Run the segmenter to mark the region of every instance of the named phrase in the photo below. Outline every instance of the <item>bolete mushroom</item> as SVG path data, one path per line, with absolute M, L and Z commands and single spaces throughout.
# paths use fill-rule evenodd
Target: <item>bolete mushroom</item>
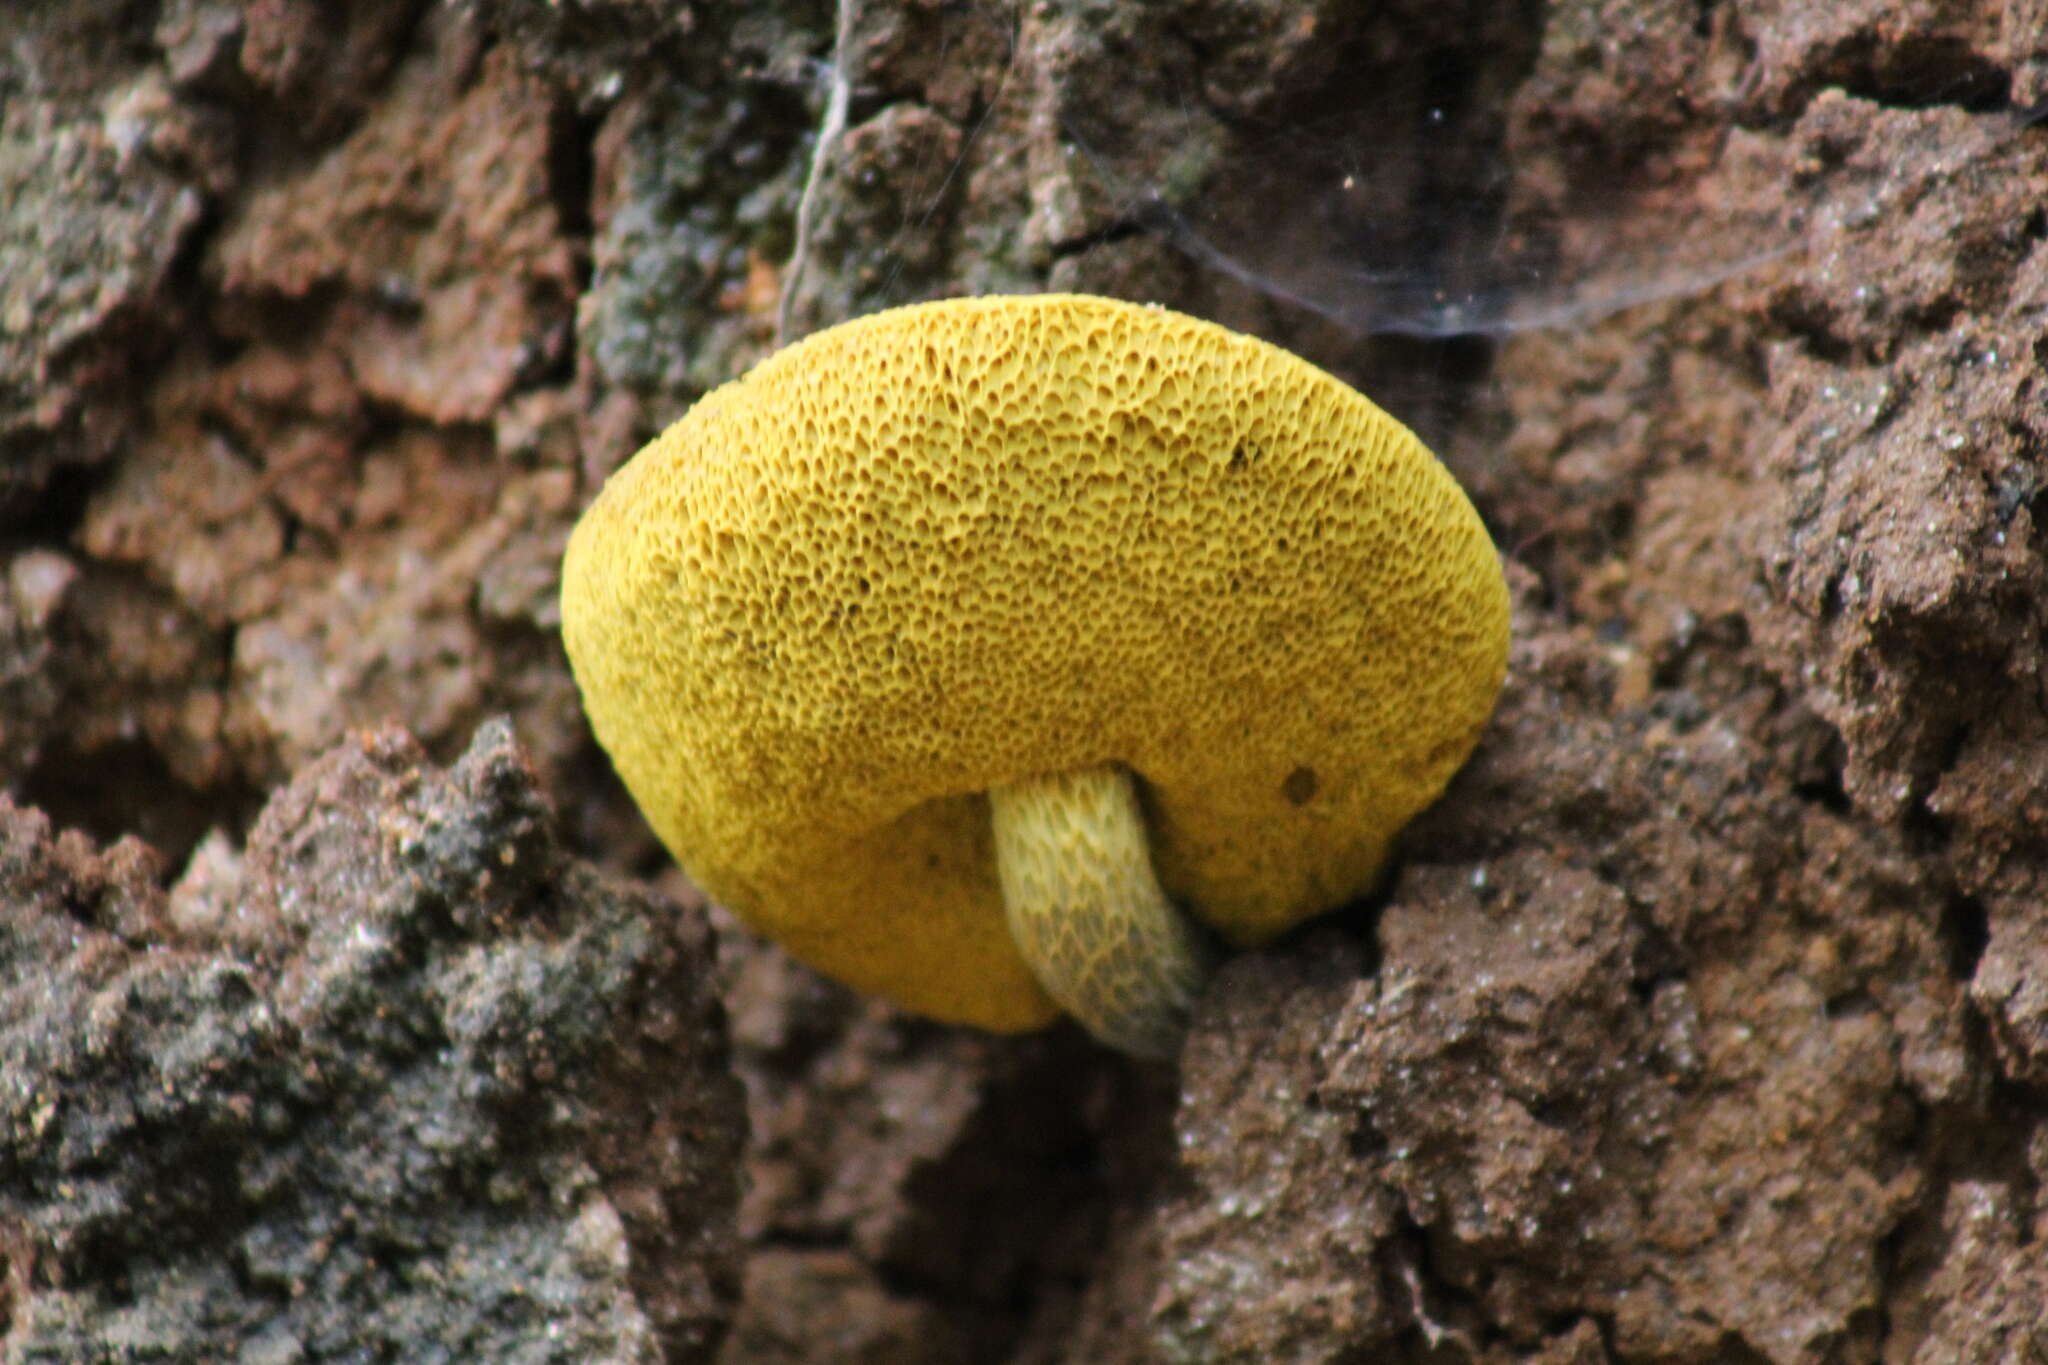
M 1009 1032 L 1044 1025 L 1063 1008 L 1111 1045 L 1149 1056 L 1173 1051 L 1208 968 L 1211 937 L 1246 948 L 1372 887 L 1399 828 L 1437 795 L 1475 744 L 1505 674 L 1508 598 L 1495 548 L 1460 487 L 1410 432 L 1341 381 L 1270 344 L 1162 309 L 1078 295 L 962 299 L 894 309 L 814 333 L 712 393 L 613 475 L 574 531 L 563 566 L 563 637 L 594 731 L 655 831 L 703 890 L 824 972 L 925 1015 Z

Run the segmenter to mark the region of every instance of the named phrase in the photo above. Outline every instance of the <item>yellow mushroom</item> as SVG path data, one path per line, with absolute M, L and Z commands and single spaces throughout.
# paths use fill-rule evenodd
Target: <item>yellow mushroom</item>
M 1497 554 L 1463 491 L 1411 433 L 1341 381 L 1274 346 L 1172 312 L 1094 297 L 1051 295 L 958 300 L 895 309 L 817 332 L 712 393 L 613 475 L 576 528 L 563 565 L 563 637 L 594 731 L 658 835 L 704 890 L 821 971 L 929 1016 L 1005 1031 L 1040 1027 L 1064 1008 L 1111 1044 L 1148 1056 L 1173 1052 L 1208 966 L 1210 936 L 1246 948 L 1372 887 L 1398 829 L 1437 795 L 1476 742 L 1505 674 L 1508 599 Z

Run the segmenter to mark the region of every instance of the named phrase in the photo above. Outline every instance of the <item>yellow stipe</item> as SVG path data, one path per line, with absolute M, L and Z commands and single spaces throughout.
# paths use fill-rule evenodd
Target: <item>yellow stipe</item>
M 1190 922 L 1168 899 L 1154 875 L 1142 816 L 1132 781 L 1120 768 L 1097 767 L 994 787 L 990 793 L 997 869 L 1012 937 L 1047 993 L 1102 1041 L 1127 1053 L 1163 1059 L 1177 1055 L 1192 1005 L 1211 969 L 1213 954 Z

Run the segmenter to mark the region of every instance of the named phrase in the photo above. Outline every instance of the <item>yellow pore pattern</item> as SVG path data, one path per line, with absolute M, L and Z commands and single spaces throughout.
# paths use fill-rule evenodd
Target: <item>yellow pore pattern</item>
M 929 1015 L 999 1029 L 1032 1028 L 1055 1013 L 1007 936 L 993 861 L 986 791 L 1014 779 L 1115 762 L 1138 776 L 1160 881 L 1184 909 L 1244 947 L 1369 889 L 1400 826 L 1436 796 L 1476 741 L 1505 673 L 1508 601 L 1497 554 L 1462 490 L 1407 430 L 1346 385 L 1276 347 L 1176 313 L 1102 299 L 1053 295 L 958 300 L 891 310 L 816 333 L 709 395 L 612 477 L 574 532 L 563 568 L 563 636 L 594 730 L 656 832 L 704 890 L 824 972 Z

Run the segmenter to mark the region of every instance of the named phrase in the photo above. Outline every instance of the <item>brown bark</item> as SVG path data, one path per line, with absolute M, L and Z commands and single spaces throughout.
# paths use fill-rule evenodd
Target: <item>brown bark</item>
M 1831 0 L 953 5 L 865 0 L 844 53 L 823 4 L 48 2 L 0 14 L 0 776 L 20 807 L 0 824 L 0 1339 L 7 1359 L 405 1358 L 408 1312 L 478 1360 L 564 1330 L 560 1358 L 773 1361 L 2000 1361 L 2047 1352 L 2048 585 L 2039 538 L 2048 414 L 2048 24 L 2040 5 Z M 555 562 L 578 509 L 641 439 L 768 348 L 834 56 L 849 86 L 847 129 L 820 160 L 795 329 L 929 296 L 1053 287 L 1158 301 L 1289 344 L 1410 419 L 1468 485 L 1510 562 L 1518 639 L 1503 705 L 1475 760 L 1414 829 L 1386 894 L 1224 969 L 1175 1074 L 1106 1057 L 1071 1030 L 1007 1041 L 942 1030 L 847 996 L 717 919 L 731 1058 L 706 1000 L 698 911 L 601 882 L 576 856 L 672 881 L 583 726 L 555 633 Z M 348 1117 L 430 1096 L 493 1160 L 455 1163 L 413 1123 Z M 381 966 L 287 909 L 282 891 L 412 946 Z M 512 834 L 572 890 L 477 881 Z M 455 827 L 422 894 L 400 827 Z M 453 1251 L 515 1239 L 524 1252 L 467 1281 Z M 390 1167 L 411 1194 L 321 1194 Z M 530 1034 L 460 1033 L 486 1005 Z M 569 940 L 583 967 L 520 975 Z M 380 1033 L 376 991 L 412 1032 Z

